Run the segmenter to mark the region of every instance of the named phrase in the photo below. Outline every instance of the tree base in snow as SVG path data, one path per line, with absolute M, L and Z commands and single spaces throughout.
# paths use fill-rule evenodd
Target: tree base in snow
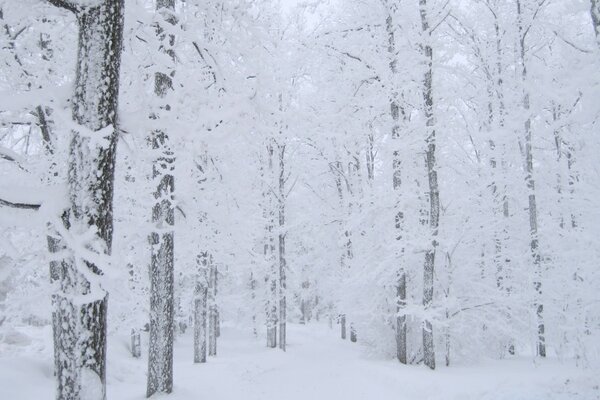
M 92 398 L 102 400 L 106 398 L 106 323 L 108 295 L 104 293 L 100 299 L 90 302 L 75 302 L 71 296 L 65 296 L 61 294 L 55 294 L 52 299 L 54 311 L 53 318 L 56 375 L 58 383 L 56 396 L 56 400 L 79 400 L 83 398 Z

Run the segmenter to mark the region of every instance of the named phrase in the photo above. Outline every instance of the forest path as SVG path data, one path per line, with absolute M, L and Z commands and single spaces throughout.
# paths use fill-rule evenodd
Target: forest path
M 264 340 L 253 338 L 249 331 L 225 326 L 219 339 L 218 357 L 210 357 L 206 364 L 193 364 L 192 331 L 178 337 L 175 346 L 174 374 L 175 386 L 171 395 L 155 395 L 151 399 L 170 400 L 595 400 L 600 399 L 597 370 L 581 370 L 548 359 L 534 367 L 531 359 L 523 359 L 483 362 L 467 366 L 441 367 L 432 372 L 421 366 L 402 366 L 394 359 L 370 358 L 366 353 L 366 346 L 339 339 L 339 325 L 332 329 L 320 324 L 300 325 L 288 324 L 288 352 L 266 348 Z M 52 339 L 50 327 L 46 327 L 35 334 L 28 331 L 36 346 L 29 344 L 30 353 L 18 355 L 0 351 L 0 400 L 49 400 L 54 398 L 54 378 L 52 374 Z M 108 353 L 108 400 L 145 400 L 147 361 L 146 351 L 140 359 L 132 358 L 129 351 L 127 331 L 109 336 Z M 147 348 L 147 335 L 142 335 L 143 348 Z
M 397 361 L 369 357 L 360 344 L 339 339 L 339 326 L 330 329 L 325 325 L 314 324 L 306 325 L 288 324 L 288 351 L 266 348 L 265 343 L 240 330 L 224 327 L 219 341 L 218 356 L 209 358 L 206 364 L 192 364 L 192 336 L 187 334 L 178 338 L 175 351 L 175 385 L 173 394 L 157 397 L 172 400 L 415 400 L 501 400 L 600 399 L 600 392 L 593 388 L 593 374 L 583 375 L 581 371 L 550 361 L 534 368 L 530 359 L 512 360 L 449 368 L 442 367 L 433 373 L 422 366 L 402 366 Z M 145 382 L 145 360 L 133 360 L 129 356 L 125 362 L 138 364 L 134 379 L 126 378 L 131 393 L 120 383 L 109 380 L 109 399 L 142 399 Z M 582 388 L 587 388 L 584 394 L 579 394 Z

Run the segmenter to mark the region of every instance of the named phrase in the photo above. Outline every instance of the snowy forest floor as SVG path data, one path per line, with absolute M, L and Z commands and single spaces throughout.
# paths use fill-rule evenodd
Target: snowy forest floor
M 338 338 L 338 330 L 315 324 L 305 326 L 288 324 L 288 352 L 266 348 L 263 342 L 238 329 L 223 326 L 217 358 L 210 357 L 207 364 L 193 364 L 192 338 L 190 330 L 177 338 L 174 370 L 175 382 L 173 394 L 152 397 L 173 400 L 236 400 L 449 400 L 535 400 L 576 399 L 587 400 L 600 399 L 598 371 L 582 370 L 549 359 L 534 365 L 531 359 L 519 359 L 484 362 L 469 366 L 441 367 L 433 373 L 422 366 L 402 366 L 397 361 L 377 359 L 366 354 L 362 346 Z M 11 352 L 5 344 L 0 348 L 0 400 L 41 400 L 54 398 L 50 329 L 45 329 L 12 336 Z M 125 335 L 115 335 L 109 342 L 108 365 L 108 400 L 144 399 L 147 359 L 134 359 L 130 356 Z M 27 345 L 26 351 L 14 352 L 15 344 Z

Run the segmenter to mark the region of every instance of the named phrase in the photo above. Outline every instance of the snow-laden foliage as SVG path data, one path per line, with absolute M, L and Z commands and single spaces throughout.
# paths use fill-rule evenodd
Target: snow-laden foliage
M 71 131 L 98 137 L 96 128 L 85 129 L 72 121 L 78 40 L 77 21 L 69 11 L 42 0 L 0 1 L 0 304 L 0 349 L 19 353 L 37 339 L 18 336 L 52 324 L 50 263 L 61 257 L 48 252 L 49 238 L 61 236 L 76 256 L 102 266 L 96 283 L 109 294 L 108 336 L 149 330 L 152 253 L 149 235 L 163 229 L 152 216 L 159 179 L 152 169 L 166 167 L 174 176 L 174 304 L 175 336 L 189 334 L 200 287 L 207 287 L 208 317 L 252 333 L 272 347 L 285 345 L 285 321 L 309 324 L 321 320 L 353 337 L 374 357 L 398 358 L 402 324 L 406 324 L 406 363 L 424 362 L 424 332 L 432 331 L 436 365 L 465 364 L 487 358 L 545 355 L 586 368 L 600 365 L 598 202 L 600 188 L 598 118 L 600 45 L 597 36 L 597 3 L 586 0 L 410 0 L 294 2 L 257 0 L 209 1 L 176 1 L 174 10 L 157 12 L 155 1 L 126 0 L 119 94 L 117 159 L 115 171 L 112 253 L 106 255 L 88 226 L 62 228 L 61 215 L 69 203 L 68 161 Z M 439 228 L 432 225 L 432 187 L 439 187 Z M 170 88 L 158 97 L 155 74 L 169 76 Z M 166 132 L 169 146 L 153 148 L 153 133 Z M 426 255 L 435 252 L 432 286 L 427 280 Z M 174 159 L 172 171 L 163 164 L 165 151 Z M 95 175 L 94 165 L 87 165 L 87 178 Z

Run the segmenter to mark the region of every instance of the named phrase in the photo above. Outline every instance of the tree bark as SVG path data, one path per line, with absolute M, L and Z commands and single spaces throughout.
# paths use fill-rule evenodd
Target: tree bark
M 398 91 L 395 85 L 398 77 L 395 32 L 394 17 L 397 11 L 397 4 L 394 2 L 387 2 L 388 14 L 386 21 L 386 30 L 388 37 L 388 47 L 389 65 L 392 75 L 390 103 L 390 113 L 392 120 L 391 136 L 394 147 L 392 163 L 393 181 L 393 190 L 399 197 L 402 182 L 401 175 L 401 161 L 399 147 L 397 143 L 399 140 L 399 121 L 401 110 L 404 117 L 404 113 L 399 104 Z M 402 264 L 401 266 L 404 250 L 403 246 L 399 253 L 398 278 L 396 285 L 397 290 L 396 323 L 395 337 L 396 339 L 396 351 L 398 360 L 403 364 L 407 364 L 407 337 L 406 316 L 403 312 L 406 302 L 406 273 Z M 396 239 L 400 242 L 402 238 L 404 215 L 403 211 L 397 210 L 395 217 Z
M 207 355 L 207 343 L 206 339 L 207 333 L 207 321 L 208 289 L 206 272 L 208 259 L 205 253 L 198 257 L 198 266 L 201 270 L 198 275 L 198 280 L 195 287 L 194 310 L 194 363 L 205 363 Z
M 211 255 L 209 257 L 209 264 L 208 268 L 209 276 L 209 283 L 208 290 L 209 288 L 208 301 L 209 305 L 208 310 L 209 325 L 208 336 L 208 356 L 217 356 L 217 334 L 218 316 L 216 299 L 217 293 L 217 268 Z
M 158 392 L 171 393 L 173 385 L 173 351 L 174 329 L 174 210 L 174 178 L 173 174 L 175 158 L 170 148 L 168 133 L 162 130 L 152 132 L 150 141 L 154 153 L 158 154 L 153 166 L 153 180 L 159 182 L 154 194 L 155 202 L 152 212 L 152 222 L 157 229 L 150 234 L 151 252 L 151 261 L 150 272 L 151 276 L 150 299 L 150 332 L 148 365 L 147 398 Z M 156 72 L 154 93 L 159 100 L 165 98 L 173 86 L 172 78 L 174 74 L 175 55 L 173 50 L 175 39 L 174 35 L 165 33 L 164 24 L 176 25 L 177 20 L 174 15 L 175 0 L 157 0 L 156 11 L 163 20 L 157 24 L 157 34 L 162 50 L 168 55 L 172 63 L 169 67 L 172 72 Z M 171 107 L 165 103 L 151 115 L 151 119 L 160 120 L 160 114 L 168 112 Z
M 278 194 L 278 215 L 279 231 L 278 235 L 279 243 L 279 316 L 279 348 L 284 351 L 286 350 L 286 262 L 286 254 L 285 241 L 286 235 L 284 231 L 285 223 L 285 199 L 286 195 L 285 190 L 285 165 L 284 161 L 285 151 L 285 145 L 278 145 L 279 153 L 279 174 L 278 185 L 279 189 Z
M 141 337 L 140 333 L 138 329 L 132 329 L 131 334 L 131 351 L 133 358 L 137 358 L 141 357 Z
M 277 278 L 278 272 L 278 268 L 275 250 L 275 205 L 272 190 L 266 189 L 263 194 L 266 203 L 264 207 L 264 215 L 267 220 L 266 235 L 265 239 L 264 252 L 268 270 L 265 279 L 267 285 L 266 316 L 267 340 L 267 347 L 272 348 L 277 347 L 278 302 L 277 303 L 278 293 L 277 288 L 279 283 Z M 266 182 L 274 182 L 274 141 L 272 138 L 268 140 L 266 148 L 267 152 L 267 161 Z
M 517 0 L 517 12 L 519 37 L 521 70 L 521 74 L 523 89 L 523 109 L 525 113 L 525 121 L 524 125 L 525 141 L 526 175 L 525 179 L 528 195 L 528 203 L 530 234 L 530 248 L 533 266 L 534 282 L 534 306 L 537 323 L 537 335 L 536 352 L 539 357 L 546 357 L 545 336 L 545 326 L 543 318 L 543 304 L 541 300 L 542 292 L 542 271 L 541 258 L 539 250 L 539 243 L 537 209 L 536 194 L 534 174 L 532 144 L 532 134 L 530 108 L 530 95 L 526 88 L 527 74 L 527 66 L 525 57 L 526 49 L 525 44 L 528 30 L 525 30 L 523 23 L 523 13 L 521 0 Z
M 432 74 L 433 52 L 430 42 L 431 34 L 429 26 L 427 10 L 427 0 L 419 0 L 422 31 L 424 41 L 422 48 L 426 66 L 423 82 L 424 113 L 426 121 L 426 161 L 429 186 L 429 200 L 430 206 L 429 219 L 431 242 L 430 247 L 426 250 L 424 268 L 424 280 L 423 305 L 426 311 L 432 305 L 433 299 L 434 274 L 439 218 L 439 196 L 436 159 L 436 140 L 435 123 L 433 111 L 433 95 Z M 423 324 L 423 340 L 424 362 L 430 369 L 435 369 L 435 358 L 433 328 L 432 322 L 426 318 Z
M 81 235 L 91 229 L 95 231 L 97 240 L 105 254 L 111 254 L 113 227 L 113 195 L 115 160 L 117 137 L 117 109 L 123 22 L 123 0 L 105 0 L 93 5 L 81 5 L 68 1 L 52 0 L 52 4 L 66 9 L 76 14 L 79 27 L 78 53 L 75 88 L 72 105 L 72 119 L 79 126 L 73 130 L 69 151 L 68 168 L 68 189 L 70 206 L 63 216 L 64 225 L 73 236 Z M 51 266 L 51 276 L 61 289 L 53 295 L 53 320 L 55 347 L 57 387 L 56 398 L 60 400 L 77 400 L 92 395 L 99 399 L 106 399 L 106 319 L 108 294 L 100 286 L 99 277 L 102 273 L 99 267 L 79 254 L 64 241 L 68 255 Z M 62 248 L 61 239 L 49 238 L 49 250 Z
M 351 323 L 350 326 L 350 341 L 353 342 L 357 342 L 357 334 L 353 323 Z
M 590 15 L 591 13 L 592 22 L 594 30 L 596 37 L 597 44 L 600 49 L 600 0 L 591 0 Z

